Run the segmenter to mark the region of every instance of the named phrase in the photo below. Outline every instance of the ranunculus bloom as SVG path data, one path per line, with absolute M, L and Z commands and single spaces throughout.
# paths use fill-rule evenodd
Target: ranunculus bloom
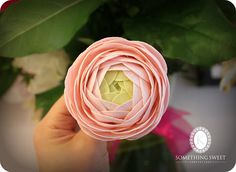
M 130 41 L 123 38 L 115 37 L 111 37 L 100 40 L 94 43 L 81 53 L 70 68 L 66 77 L 64 94 L 67 107 L 72 116 L 76 119 L 81 129 L 90 136 L 99 140 L 108 141 L 122 139 L 128 139 L 130 140 L 137 139 L 149 133 L 157 126 L 168 105 L 169 97 L 169 83 L 167 75 L 167 66 L 165 61 L 160 53 L 150 45 L 146 43 L 138 41 Z

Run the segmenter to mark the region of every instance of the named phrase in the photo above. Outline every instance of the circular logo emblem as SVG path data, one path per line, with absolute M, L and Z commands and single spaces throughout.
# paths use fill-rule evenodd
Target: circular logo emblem
M 202 153 L 206 152 L 209 148 L 211 144 L 211 136 L 209 132 L 206 128 L 202 127 L 198 127 L 196 128 L 191 132 L 190 139 L 190 144 L 193 150 L 198 153 Z

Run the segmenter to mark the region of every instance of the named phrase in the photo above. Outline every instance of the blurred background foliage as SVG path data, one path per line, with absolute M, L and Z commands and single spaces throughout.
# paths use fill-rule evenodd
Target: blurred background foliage
M 30 86 L 34 81 L 34 77 L 39 74 L 33 71 L 29 72 L 21 66 L 13 65 L 16 59 L 23 59 L 30 55 L 30 58 L 34 58 L 34 54 L 45 54 L 63 49 L 68 54 L 69 64 L 65 63 L 63 67 L 67 68 L 85 48 L 95 41 L 105 37 L 114 36 L 118 36 L 133 40 L 139 40 L 147 42 L 151 44 L 163 54 L 168 64 L 169 74 L 191 68 L 200 68 L 206 69 L 217 63 L 236 57 L 236 13 L 235 8 L 229 1 L 221 0 L 121 0 L 19 0 L 0 13 L 0 96 L 2 96 L 15 80 L 18 75 L 22 75 Z M 116 159 L 113 163 L 112 171 L 176 171 L 173 159 L 163 141 L 163 143 L 156 147 L 150 146 L 141 149 L 129 151 L 119 152 Z M 63 78 L 56 86 L 54 85 L 47 90 L 42 92 L 38 91 L 34 92 L 36 100 L 36 108 L 42 110 L 43 114 L 47 112 L 53 103 L 63 94 L 64 84 Z M 150 136 L 140 140 L 127 143 L 122 143 L 121 147 L 139 146 L 147 139 L 151 139 L 153 143 L 160 142 L 160 138 Z M 38 67 L 42 70 L 46 70 L 43 63 Z M 51 68 L 56 68 L 53 64 Z
M 111 172 L 151 172 L 157 171 L 164 172 L 173 172 L 177 171 L 174 158 L 169 151 L 165 143 L 164 139 L 153 134 L 150 134 L 140 139 L 133 141 L 122 141 L 118 151 L 115 158 L 112 162 L 111 168 Z

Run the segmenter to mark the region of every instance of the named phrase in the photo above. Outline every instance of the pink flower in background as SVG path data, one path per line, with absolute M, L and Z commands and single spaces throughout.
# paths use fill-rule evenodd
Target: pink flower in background
M 0 3 L 0 12 L 3 12 L 7 7 L 13 3 L 19 1 L 17 0 L 1 0 Z
M 159 52 L 147 43 L 136 41 L 130 41 L 123 38 L 115 37 L 111 37 L 100 40 L 94 43 L 78 56 L 78 57 L 68 71 L 65 82 L 65 89 L 64 94 L 67 107 L 72 116 L 76 119 L 81 129 L 90 136 L 99 140 L 108 141 L 124 139 L 137 139 L 151 132 L 158 124 L 168 105 L 169 99 L 169 83 L 167 75 L 167 66 L 165 60 Z
M 166 143 L 170 150 L 173 155 L 184 155 L 190 151 L 191 147 L 189 143 L 189 137 L 192 130 L 192 126 L 182 117 L 189 114 L 189 113 L 172 107 L 168 107 L 160 123 L 159 124 L 153 131 L 154 134 L 160 135 L 164 137 L 166 141 Z

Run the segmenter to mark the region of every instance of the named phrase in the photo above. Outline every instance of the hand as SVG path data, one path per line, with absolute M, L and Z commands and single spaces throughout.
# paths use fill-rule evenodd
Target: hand
M 99 141 L 94 139 L 90 137 L 80 130 L 78 132 L 78 125 L 77 123 L 67 110 L 64 100 L 63 95 L 52 107 L 48 113 L 38 125 L 36 128 L 34 138 L 34 142 L 39 168 L 40 172 L 105 172 L 109 171 L 108 156 L 106 145 L 106 142 Z

